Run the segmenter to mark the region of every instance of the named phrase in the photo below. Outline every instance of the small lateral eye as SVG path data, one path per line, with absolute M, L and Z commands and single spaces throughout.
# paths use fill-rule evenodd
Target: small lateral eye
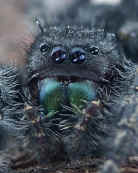
M 51 55 L 53 62 L 59 64 L 63 62 L 67 57 L 67 55 L 66 51 L 63 47 L 57 46 L 58 47 L 54 47 L 52 51 Z
M 96 55 L 100 54 L 99 53 L 99 48 L 95 47 L 91 47 L 90 50 L 91 54 Z
M 40 51 L 43 53 L 45 53 L 48 49 L 49 48 L 47 44 L 48 43 L 42 43 L 40 46 Z

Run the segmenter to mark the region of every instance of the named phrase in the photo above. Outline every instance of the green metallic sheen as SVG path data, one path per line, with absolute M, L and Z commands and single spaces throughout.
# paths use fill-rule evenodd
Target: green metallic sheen
M 64 102 L 64 95 L 62 85 L 61 83 L 55 80 L 51 79 L 47 79 L 45 80 L 44 81 L 44 82 L 40 91 L 40 101 L 42 105 L 43 105 L 45 109 L 48 113 L 50 112 L 54 112 L 60 110 L 61 106 Z
M 69 97 L 69 101 L 71 105 L 75 105 L 79 107 L 80 109 L 84 107 L 86 103 L 86 102 L 93 101 L 91 100 L 95 99 L 96 95 L 94 94 L 96 93 L 93 84 L 92 86 L 92 82 L 88 81 L 84 81 L 82 82 L 75 82 L 70 84 L 68 89 Z
M 96 93 L 95 90 L 94 85 L 92 82 L 88 81 L 72 82 L 65 86 L 64 83 L 60 82 L 55 79 L 47 79 L 43 80 L 40 90 L 40 102 L 44 107 L 49 116 L 55 115 L 55 112 L 57 112 L 61 110 L 63 105 L 67 103 L 71 106 L 76 106 L 81 109 L 85 107 L 87 101 L 88 102 L 89 102 L 95 99 L 96 95 L 94 94 Z

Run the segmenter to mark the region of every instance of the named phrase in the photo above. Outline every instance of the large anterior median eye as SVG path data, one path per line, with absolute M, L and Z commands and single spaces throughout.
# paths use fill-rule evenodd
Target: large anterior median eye
M 42 81 L 42 84 L 40 90 L 40 102 L 44 107 L 45 111 L 49 113 L 50 112 L 55 112 L 60 110 L 61 106 L 64 102 L 64 93 L 62 88 L 62 84 L 59 82 L 53 79 L 46 79 Z
M 76 47 L 72 49 L 70 53 L 71 62 L 74 63 L 78 63 L 79 64 L 84 62 L 86 58 L 85 53 L 85 52 L 82 48 L 78 47 Z
M 67 57 L 66 50 L 63 48 L 59 46 L 58 47 L 54 47 L 52 51 L 51 56 L 54 62 L 58 64 L 62 63 Z

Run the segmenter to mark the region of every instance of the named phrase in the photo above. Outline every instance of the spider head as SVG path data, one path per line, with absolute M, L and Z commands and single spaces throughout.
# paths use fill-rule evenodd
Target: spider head
M 82 27 L 72 27 L 68 26 L 66 27 L 50 27 L 37 36 L 28 54 L 29 57 L 27 65 L 27 74 L 25 80 L 25 96 L 28 103 L 33 105 L 31 113 L 32 115 L 41 117 L 39 123 L 35 123 L 40 128 L 39 131 L 44 131 L 43 134 L 47 134 L 49 129 L 53 132 L 60 134 L 60 141 L 65 152 L 70 159 L 78 158 L 86 156 L 90 156 L 94 153 L 100 153 L 101 143 L 101 138 L 105 137 L 113 122 L 113 118 L 117 119 L 111 114 L 113 105 L 112 102 L 127 91 L 135 73 L 135 69 L 132 63 L 127 60 L 126 59 L 122 50 L 114 34 L 108 33 L 102 30 L 89 29 L 85 29 Z M 110 102 L 110 107 L 105 114 L 104 104 Z M 42 108 L 40 112 L 35 113 L 34 105 L 38 109 Z M 51 143 L 50 147 L 53 148 L 51 140 L 55 139 L 52 134 L 49 143 Z M 46 143 L 48 143 L 49 136 L 48 135 Z M 54 149 L 58 151 L 58 147 Z

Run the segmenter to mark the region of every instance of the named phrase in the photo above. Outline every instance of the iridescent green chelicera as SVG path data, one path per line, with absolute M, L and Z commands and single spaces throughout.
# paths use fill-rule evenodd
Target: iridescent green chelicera
M 64 95 L 62 87 L 62 84 L 59 82 L 55 80 L 51 79 L 45 79 L 43 82 L 43 83 L 40 90 L 40 101 L 41 103 L 44 107 L 46 111 L 46 112 L 50 113 L 48 112 L 55 112 L 59 110 L 60 110 L 61 106 L 64 102 Z
M 66 106 L 76 106 L 80 109 L 84 108 L 86 104 L 86 102 L 89 102 L 95 99 L 96 95 L 96 93 L 95 88 L 93 83 L 89 81 L 84 81 L 74 82 L 68 83 L 68 85 L 58 81 L 55 79 L 44 79 L 40 88 L 40 101 L 43 106 L 48 114 L 52 115 L 51 112 L 57 112 L 62 110 L 62 105 L 64 105 L 69 104 Z
M 88 81 L 84 81 L 82 82 L 78 82 L 70 83 L 68 87 L 68 89 L 69 103 L 72 105 L 74 105 L 80 108 L 80 109 L 83 108 L 84 108 L 86 102 L 92 101 L 95 97 L 96 97 L 94 85 L 93 87 L 92 82 Z

